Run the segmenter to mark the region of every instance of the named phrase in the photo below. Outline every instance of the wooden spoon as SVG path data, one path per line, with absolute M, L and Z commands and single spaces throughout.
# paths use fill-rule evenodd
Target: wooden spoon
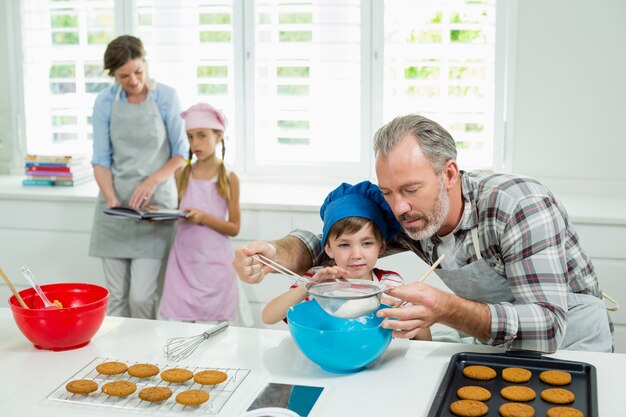
M 4 272 L 0 267 L 0 274 L 8 286 L 14 294 L 16 298 L 22 307 L 26 309 L 29 309 L 18 292 Z

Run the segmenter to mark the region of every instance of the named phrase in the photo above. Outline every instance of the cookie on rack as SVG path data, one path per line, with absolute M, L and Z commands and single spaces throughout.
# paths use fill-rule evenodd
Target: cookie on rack
M 183 368 L 171 368 L 161 372 L 161 378 L 165 381 L 175 383 L 180 383 L 185 382 L 189 380 L 194 376 L 193 372 Z
M 97 390 L 98 389 L 98 385 L 95 381 L 86 379 L 79 380 L 73 380 L 66 384 L 66 390 L 71 393 L 76 394 L 88 394 Z
M 450 406 L 450 410 L 453 414 L 464 417 L 479 417 L 483 416 L 487 414 L 489 410 L 488 406 L 484 403 L 479 401 L 471 400 L 459 400 L 454 402 Z
M 457 396 L 461 399 L 468 400 L 483 401 L 488 401 L 491 397 L 491 392 L 483 387 L 475 386 L 465 386 L 457 389 Z
M 502 370 L 502 374 L 501 375 L 503 380 L 510 382 L 517 383 L 522 383 L 527 382 L 532 378 L 532 374 L 529 370 L 522 368 L 514 367 L 510 367 Z
M 564 371 L 556 370 L 547 370 L 549 371 L 544 371 L 539 375 L 540 380 L 548 384 L 557 386 L 566 385 L 570 383 L 572 378 L 570 373 Z
M 570 407 L 566 407 L 561 406 L 557 407 L 550 408 L 547 412 L 547 417 L 584 417 L 584 414 L 580 410 Z
M 125 363 L 114 361 L 109 362 L 105 362 L 100 364 L 96 367 L 96 371 L 101 374 L 106 375 L 115 375 L 122 374 L 126 371 L 128 367 Z
M 534 417 L 535 413 L 535 409 L 531 406 L 526 404 L 514 402 L 502 404 L 499 409 L 499 414 L 504 417 Z
M 150 402 L 160 402 L 166 400 L 172 396 L 173 391 L 167 387 L 159 386 L 151 386 L 143 389 L 138 393 L 138 397 L 142 400 Z
M 228 376 L 227 374 L 221 371 L 217 370 L 206 370 L 198 372 L 194 375 L 194 381 L 201 385 L 215 385 L 223 382 L 227 380 Z
M 515 385 L 504 387 L 500 392 L 502 397 L 508 400 L 519 402 L 525 402 L 534 400 L 536 398 L 536 394 L 534 390 L 525 386 Z
M 207 391 L 199 390 L 188 390 L 180 393 L 176 396 L 175 401 L 180 404 L 187 406 L 196 406 L 204 403 L 209 400 L 209 394 Z
M 160 368 L 156 365 L 145 363 L 140 364 L 136 364 L 128 367 L 127 372 L 130 375 L 137 378 L 148 378 L 152 377 L 156 375 L 160 372 Z
M 479 380 L 490 380 L 496 378 L 496 371 L 492 368 L 486 366 L 478 365 L 474 365 L 470 366 L 466 366 L 463 370 L 463 375 L 469 378 Z
M 106 394 L 113 396 L 120 397 L 124 397 L 133 394 L 137 388 L 136 384 L 130 381 L 122 380 L 117 381 L 109 382 L 103 385 L 101 391 Z
M 575 401 L 575 394 L 568 390 L 560 388 L 550 388 L 542 391 L 540 395 L 543 400 L 551 403 L 558 404 L 569 404 Z

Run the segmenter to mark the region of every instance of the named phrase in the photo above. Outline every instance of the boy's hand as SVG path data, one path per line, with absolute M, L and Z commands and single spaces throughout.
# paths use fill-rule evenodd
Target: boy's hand
M 319 282 L 341 278 L 349 276 L 349 272 L 341 267 L 335 266 L 327 267 L 317 270 L 311 279 L 310 278 L 311 282 Z

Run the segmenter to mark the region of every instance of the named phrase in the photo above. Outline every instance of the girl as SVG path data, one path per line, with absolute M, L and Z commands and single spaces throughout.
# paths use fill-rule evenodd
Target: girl
M 223 114 L 208 104 L 198 103 L 182 113 L 190 147 L 188 164 L 176 173 L 179 207 L 188 212 L 186 218 L 179 221 L 175 240 L 170 252 L 159 316 L 169 319 L 188 321 L 218 322 L 235 320 L 238 296 L 237 280 L 232 264 L 233 255 L 228 236 L 236 236 L 240 229 L 239 184 L 238 175 L 227 170 L 224 164 L 224 131 L 227 126 L 227 121 Z M 216 146 L 221 144 L 221 160 L 216 155 Z M 191 164 L 193 154 L 197 157 L 195 163 Z

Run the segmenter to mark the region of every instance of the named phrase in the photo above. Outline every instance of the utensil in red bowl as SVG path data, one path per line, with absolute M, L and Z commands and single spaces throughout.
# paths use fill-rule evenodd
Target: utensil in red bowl
M 22 308 L 14 295 L 9 298 L 10 307 L 17 326 L 27 339 L 38 349 L 60 351 L 80 348 L 88 344 L 100 327 L 105 317 L 109 294 L 106 288 L 94 284 L 82 283 L 60 283 L 43 285 L 40 289 L 50 298 L 60 301 L 64 307 L 60 309 L 46 309 L 41 299 L 32 288 L 26 289 L 19 292 L 29 309 Z

